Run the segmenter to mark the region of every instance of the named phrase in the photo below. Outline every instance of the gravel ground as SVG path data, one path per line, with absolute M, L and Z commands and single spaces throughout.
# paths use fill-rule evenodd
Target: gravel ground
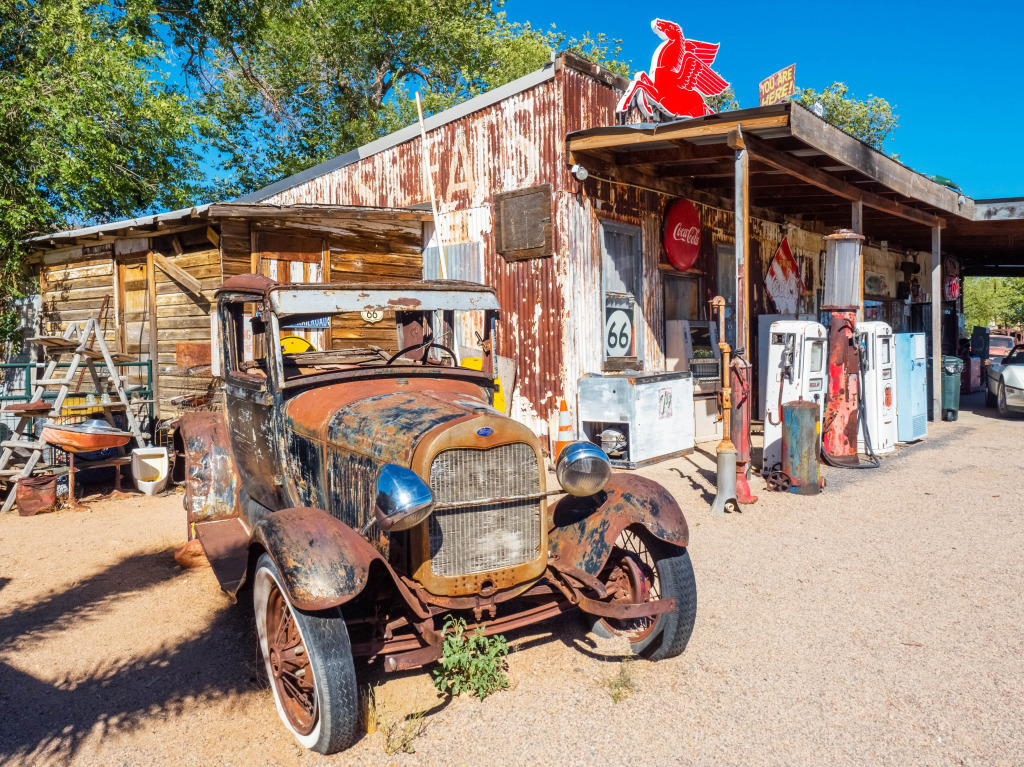
M 699 592 L 698 621 L 690 646 L 681 657 L 656 664 L 640 661 L 629 664 L 636 690 L 615 705 L 604 683 L 619 668 L 624 645 L 586 635 L 572 616 L 510 635 L 512 689 L 481 701 L 439 699 L 425 670 L 385 676 L 363 672 L 394 716 L 426 710 L 426 732 L 414 741 L 415 754 L 385 755 L 379 733 L 365 737 L 347 753 L 324 759 L 301 749 L 281 727 L 258 663 L 250 606 L 228 604 L 209 569 L 181 572 L 170 557 L 184 536 L 179 496 L 93 504 L 92 513 L 61 512 L 32 518 L 0 517 L 0 762 L 93 765 L 524 764 L 671 764 L 780 765 L 825 764 L 1020 765 L 1024 760 L 1024 663 L 1024 565 L 1022 420 L 1001 421 L 974 396 L 956 423 L 932 423 L 928 440 L 884 459 L 882 469 L 863 472 L 828 470 L 828 490 L 817 498 L 767 494 L 741 514 L 713 518 L 707 504 L 713 457 L 700 453 L 643 471 L 676 492 L 691 524 L 691 551 Z

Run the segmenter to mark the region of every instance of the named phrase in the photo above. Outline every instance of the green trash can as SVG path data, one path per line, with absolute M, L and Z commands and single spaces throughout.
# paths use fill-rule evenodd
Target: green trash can
M 957 421 L 959 409 L 960 387 L 961 377 L 964 365 L 963 361 L 957 357 L 949 356 L 942 356 L 942 402 L 942 419 L 948 421 Z

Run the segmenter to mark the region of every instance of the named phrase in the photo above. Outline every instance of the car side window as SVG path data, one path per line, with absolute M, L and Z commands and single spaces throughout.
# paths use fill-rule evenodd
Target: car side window
M 226 305 L 228 325 L 226 339 L 228 358 L 228 376 L 256 382 L 264 382 L 267 377 L 267 370 L 265 354 L 265 326 L 263 320 L 253 312 L 246 312 L 246 308 L 254 305 L 238 301 Z

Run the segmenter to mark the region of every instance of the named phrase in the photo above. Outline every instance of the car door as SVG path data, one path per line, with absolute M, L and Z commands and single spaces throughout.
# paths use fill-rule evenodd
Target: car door
M 273 349 L 264 340 L 264 322 L 254 313 L 245 312 L 255 304 L 240 301 L 222 302 L 220 309 L 223 337 L 226 351 L 225 392 L 226 418 L 236 464 L 249 496 L 258 503 L 275 511 L 284 507 L 281 443 L 275 401 L 276 386 L 272 372 Z

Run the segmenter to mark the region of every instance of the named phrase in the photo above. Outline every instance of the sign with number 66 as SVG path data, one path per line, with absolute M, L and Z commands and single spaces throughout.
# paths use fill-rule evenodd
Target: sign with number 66
M 384 312 L 379 309 L 366 309 L 361 312 L 362 319 L 368 323 L 376 323 L 382 320 L 384 316 Z
M 617 308 L 606 308 L 606 318 L 604 330 L 604 340 L 605 356 L 610 358 L 615 357 L 630 357 L 635 356 L 634 347 L 634 336 L 633 313 L 629 310 Z

